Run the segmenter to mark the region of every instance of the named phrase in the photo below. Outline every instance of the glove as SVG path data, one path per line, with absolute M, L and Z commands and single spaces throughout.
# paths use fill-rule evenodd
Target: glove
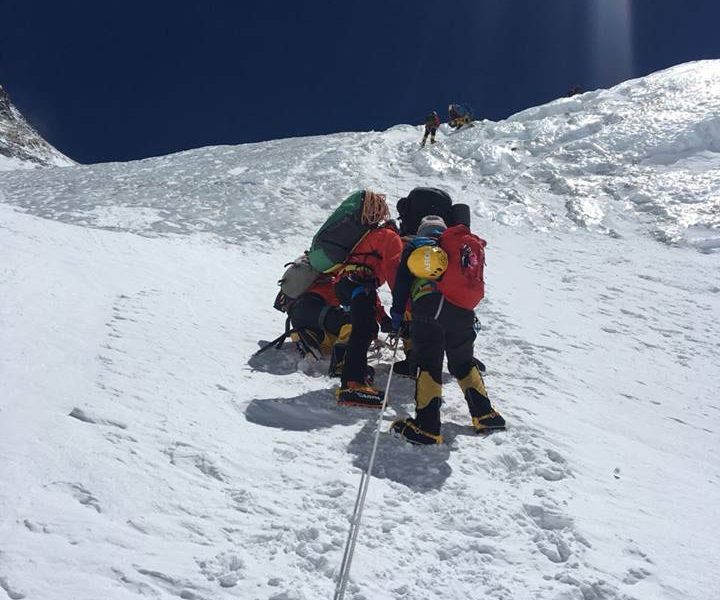
M 413 250 L 414 250 L 420 247 L 431 245 L 437 245 L 436 240 L 428 237 L 423 237 L 417 236 L 408 242 L 408 246 Z

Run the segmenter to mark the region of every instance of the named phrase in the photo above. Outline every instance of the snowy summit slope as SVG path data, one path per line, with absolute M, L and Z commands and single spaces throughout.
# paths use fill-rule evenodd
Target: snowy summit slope
M 271 307 L 282 265 L 303 250 L 316 225 L 351 191 L 364 186 L 388 193 L 392 203 L 417 185 L 438 185 L 472 208 L 475 230 L 488 240 L 487 296 L 477 311 L 483 325 L 475 351 L 486 363 L 489 394 L 510 423 L 508 432 L 485 438 L 474 437 L 458 387 L 448 379 L 444 392 L 444 446 L 418 449 L 384 434 L 381 440 L 347 595 L 352 600 L 407 600 L 426 597 L 520 600 L 707 600 L 720 590 L 718 527 L 720 328 L 718 173 L 720 61 L 688 64 L 613 88 L 551 103 L 499 121 L 440 136 L 437 146 L 419 150 L 419 127 L 202 149 L 143 161 L 0 174 L 0 597 L 56 599 L 221 598 L 304 600 L 331 597 L 360 476 L 367 463 L 376 415 L 336 406 L 324 365 L 301 362 L 291 346 L 253 358 L 259 342 L 280 334 L 284 319 Z M 412 384 L 393 379 L 387 420 L 412 412 Z M 381 347 L 373 356 L 381 385 L 388 374 L 389 351 Z

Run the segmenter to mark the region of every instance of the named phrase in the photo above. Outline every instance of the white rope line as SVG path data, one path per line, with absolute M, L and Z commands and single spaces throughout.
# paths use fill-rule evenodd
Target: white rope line
M 374 441 L 367 470 L 362 474 L 349 531 L 333 600 L 343 600 L 348 580 L 361 520 L 377 449 L 381 427 L 386 409 L 390 386 L 399 343 L 399 334 L 396 338 L 382 405 L 378 418 Z

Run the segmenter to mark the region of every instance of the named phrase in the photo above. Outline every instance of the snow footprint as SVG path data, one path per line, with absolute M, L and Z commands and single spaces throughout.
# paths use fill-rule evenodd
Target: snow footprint
M 544 454 L 550 462 L 549 463 L 536 466 L 534 471 L 536 475 L 540 476 L 547 481 L 559 481 L 568 477 L 572 474 L 569 466 L 563 456 L 553 449 L 545 449 Z
M 200 560 L 196 561 L 202 574 L 210 581 L 216 581 L 222 588 L 229 588 L 237 585 L 240 580 L 244 579 L 245 562 L 241 557 L 234 553 L 226 553 L 220 554 L 209 560 Z
M 189 466 L 199 471 L 207 477 L 220 482 L 225 482 L 225 477 L 214 463 L 214 461 L 201 451 L 195 449 L 189 444 L 182 442 L 177 442 L 172 446 L 163 452 L 169 457 L 171 465 L 185 468 Z
M 530 432 L 519 428 L 512 430 L 516 432 L 517 446 L 513 448 L 510 444 L 508 450 L 494 457 L 491 462 L 491 468 L 511 481 L 529 482 L 538 477 L 550 482 L 557 482 L 571 476 L 572 472 L 564 457 L 554 449 L 549 448 L 541 449 L 532 437 Z
M 531 520 L 535 529 L 533 540 L 541 553 L 554 563 L 566 563 L 574 553 L 579 543 L 589 548 L 588 542 L 576 531 L 573 519 L 560 511 L 550 501 L 543 505 L 527 504 L 523 505 L 524 512 Z
M 0 588 L 5 591 L 10 600 L 21 600 L 26 597 L 24 593 L 18 591 L 11 587 L 6 577 L 0 577 Z

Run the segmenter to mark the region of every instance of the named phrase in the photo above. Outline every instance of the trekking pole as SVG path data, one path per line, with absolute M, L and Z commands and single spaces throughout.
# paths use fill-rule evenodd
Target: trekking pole
M 382 423 L 387 403 L 388 395 L 398 348 L 400 335 L 396 337 L 382 405 L 378 418 L 376 430 L 368 467 L 362 474 L 354 509 L 350 525 L 350 529 L 346 543 L 334 596 L 334 600 L 343 600 L 353 557 L 363 511 L 373 467 Z

